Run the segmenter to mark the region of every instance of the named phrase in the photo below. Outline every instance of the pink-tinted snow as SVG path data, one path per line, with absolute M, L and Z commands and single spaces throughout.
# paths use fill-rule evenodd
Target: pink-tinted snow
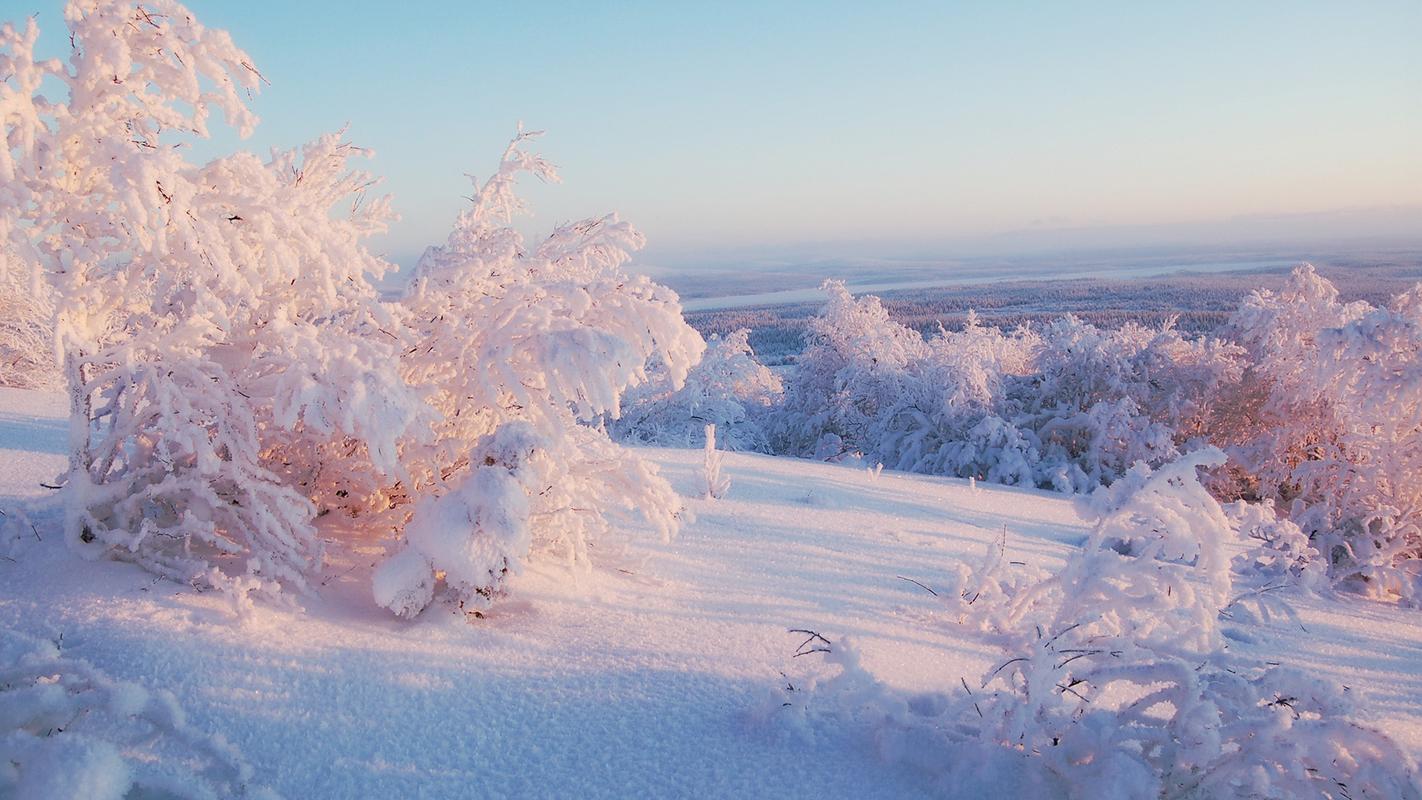
M 256 769 L 258 781 L 289 797 L 917 797 L 928 790 L 912 773 L 879 763 L 856 731 L 816 730 L 805 737 L 756 719 L 774 704 L 782 670 L 795 675 L 793 626 L 853 637 L 875 675 L 908 689 L 943 689 L 992 665 L 993 649 L 935 614 L 934 597 L 901 575 L 932 586 L 956 559 L 974 558 L 1007 527 L 1010 557 L 1053 567 L 1087 531 L 1068 500 L 1052 494 L 885 473 L 797 460 L 727 454 L 724 468 L 732 483 L 725 499 L 706 502 L 700 451 L 648 450 L 696 514 L 669 545 L 648 533 L 622 554 L 603 553 L 593 573 L 538 563 L 511 583 L 512 595 L 479 620 L 436 605 L 411 622 L 397 620 L 371 600 L 368 574 L 378 552 L 338 552 L 302 612 L 263 606 L 240 622 L 223 597 L 162 581 L 126 563 L 81 561 L 63 548 L 48 481 L 63 467 L 63 400 L 57 395 L 0 389 L 0 510 L 26 509 L 37 525 L 0 564 L 0 625 L 60 642 L 65 655 L 89 660 L 116 678 L 173 691 L 195 725 L 224 734 Z M 1330 675 L 1365 694 L 1381 726 L 1414 753 L 1422 751 L 1422 615 L 1358 599 L 1295 600 L 1306 631 L 1288 621 L 1233 631 L 1233 648 Z

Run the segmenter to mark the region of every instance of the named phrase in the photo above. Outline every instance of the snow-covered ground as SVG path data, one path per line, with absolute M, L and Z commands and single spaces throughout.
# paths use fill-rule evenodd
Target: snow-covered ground
M 27 509 L 36 526 L 0 564 L 0 625 L 60 643 L 64 655 L 87 660 L 116 678 L 173 691 L 195 726 L 223 733 L 255 768 L 257 781 L 289 797 L 914 797 L 930 788 L 911 772 L 878 762 L 858 731 L 829 729 L 794 735 L 774 722 L 780 684 L 814 667 L 791 657 L 800 641 L 788 627 L 852 636 L 874 675 L 906 689 L 941 689 L 978 676 L 999 658 L 991 645 L 936 613 L 935 598 L 906 577 L 932 588 L 956 560 L 975 557 L 1006 529 L 1009 557 L 1053 568 L 1088 531 L 1068 500 L 1043 492 L 984 486 L 786 459 L 728 454 L 724 465 L 733 483 L 725 500 L 689 500 L 695 518 L 667 545 L 647 534 L 621 553 L 603 553 L 590 574 L 543 563 L 511 582 L 512 595 L 479 620 L 436 606 L 412 622 L 400 622 L 374 604 L 366 587 L 378 547 L 338 554 L 302 612 L 262 606 L 241 622 L 221 597 L 161 581 L 129 564 L 83 562 L 62 547 L 51 492 L 38 484 L 59 472 L 63 461 L 62 397 L 0 388 L 0 510 Z M 1377 724 L 1415 754 L 1422 754 L 1422 617 L 1417 612 L 1356 600 L 1295 600 L 1305 630 L 1290 622 L 1227 631 L 1236 649 L 1334 677 L 1368 697 Z M 646 450 L 684 495 L 700 497 L 701 452 Z

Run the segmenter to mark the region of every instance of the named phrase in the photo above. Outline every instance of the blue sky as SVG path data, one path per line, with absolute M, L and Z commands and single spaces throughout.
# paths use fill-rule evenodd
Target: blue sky
M 207 25 L 228 28 L 272 83 L 253 103 L 264 123 L 247 147 L 289 146 L 349 123 L 350 138 L 377 151 L 371 170 L 383 176 L 403 219 L 377 246 L 401 262 L 442 237 L 468 189 L 464 173 L 487 174 L 518 121 L 549 131 L 540 148 L 563 170 L 563 185 L 528 189 L 539 226 L 615 209 L 649 234 L 648 260 L 690 265 L 729 252 L 968 251 L 1030 231 L 1023 241 L 1053 241 L 1043 230 L 1101 228 L 1100 243 L 1111 244 L 1112 230 L 1165 231 L 1186 222 L 1203 237 L 1244 229 L 1248 219 L 1299 220 L 1299 234 L 1406 234 L 1422 227 L 1422 3 L 748 3 L 430 3 L 192 0 L 189 6 Z M 62 44 L 60 4 L 31 0 L 53 48 Z

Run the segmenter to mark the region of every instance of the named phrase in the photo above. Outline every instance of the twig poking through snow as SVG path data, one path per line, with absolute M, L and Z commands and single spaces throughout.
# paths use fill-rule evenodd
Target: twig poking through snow
M 927 591 L 934 596 L 938 596 L 938 594 L 935 590 L 924 584 L 914 579 L 903 576 L 895 576 L 901 580 L 907 581 L 914 584 Z
M 816 631 L 805 629 L 789 629 L 789 633 L 805 634 L 808 638 L 797 647 L 796 651 L 792 657 L 798 657 L 815 653 L 830 653 L 832 642 Z

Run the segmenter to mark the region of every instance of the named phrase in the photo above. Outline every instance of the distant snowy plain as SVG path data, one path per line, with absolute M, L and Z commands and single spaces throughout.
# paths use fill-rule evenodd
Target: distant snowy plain
M 846 282 L 854 294 L 879 293 L 1040 279 L 1045 275 L 1053 281 L 1071 281 L 1092 278 L 1126 279 L 1185 273 L 1200 274 L 1281 270 L 1294 265 L 1289 259 L 1204 261 L 1188 263 L 1170 261 L 1107 265 L 1062 267 L 1052 270 L 1043 270 L 1037 264 L 1011 268 L 938 270 L 930 277 L 908 278 L 903 274 L 887 279 L 874 277 L 872 272 L 866 272 Z M 692 296 L 682 304 L 687 312 L 818 302 L 824 293 L 815 286 L 744 294 L 726 294 L 706 296 Z M 686 276 L 679 279 L 691 284 L 697 276 Z M 671 282 L 675 287 L 679 280 L 672 275 Z
M 956 560 L 974 558 L 1006 530 L 1009 557 L 1053 568 L 1088 532 L 1069 500 L 1049 493 L 968 483 L 763 456 L 726 454 L 731 489 L 723 501 L 700 500 L 701 452 L 645 450 L 686 497 L 695 518 L 667 545 L 646 534 L 621 552 L 601 552 L 591 573 L 542 562 L 511 583 L 512 594 L 480 619 L 435 606 L 412 622 L 398 621 L 372 603 L 368 573 L 383 545 L 376 540 L 336 553 L 303 611 L 264 606 L 240 622 L 221 597 L 159 580 L 128 563 L 82 561 L 63 548 L 52 492 L 39 486 L 63 466 L 63 397 L 0 388 L 0 510 L 26 509 L 36 526 L 11 560 L 0 559 L 0 626 L 59 643 L 64 655 L 88 660 L 114 677 L 174 692 L 195 726 L 224 734 L 256 769 L 256 780 L 288 798 L 682 797 L 877 798 L 928 796 L 934 789 L 924 775 L 878 762 L 860 730 L 792 730 L 775 722 L 783 686 L 821 668 L 814 655 L 794 659 L 797 627 L 853 638 L 873 674 L 903 689 L 944 691 L 979 676 L 1001 657 L 990 643 L 941 614 L 933 596 L 911 580 L 932 588 Z M 1376 723 L 1413 753 L 1422 754 L 1422 619 L 1417 612 L 1353 599 L 1295 599 L 1301 622 L 1226 628 L 1233 649 L 1335 678 L 1367 697 Z

